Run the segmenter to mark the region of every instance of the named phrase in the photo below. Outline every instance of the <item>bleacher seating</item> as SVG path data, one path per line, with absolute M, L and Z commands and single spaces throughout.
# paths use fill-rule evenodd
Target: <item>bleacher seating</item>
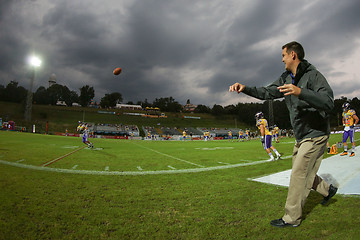
M 182 129 L 185 130 L 188 136 L 189 135 L 190 135 L 191 132 L 193 136 L 194 135 L 203 135 L 203 132 L 195 128 L 191 127 L 187 127 L 187 128 Z
M 132 125 L 112 124 L 95 124 L 92 130 L 95 134 L 100 135 L 104 135 L 123 136 L 130 136 L 132 132 L 134 136 L 139 136 L 139 130 L 137 126 L 136 125 Z
M 148 133 L 150 133 L 150 135 L 156 135 L 157 133 L 155 128 L 153 127 L 147 126 L 143 126 L 142 128 L 145 134 L 145 136 L 148 136 Z
M 162 135 L 180 135 L 181 133 L 175 128 L 165 127 L 161 127 Z
M 211 128 L 199 127 L 195 128 L 191 127 L 187 127 L 182 129 L 179 129 L 175 127 L 165 127 L 163 126 L 156 128 L 148 126 L 144 126 L 142 127 L 145 133 L 146 137 L 150 131 L 150 135 L 165 136 L 163 135 L 170 136 L 182 136 L 183 131 L 185 130 L 188 136 L 191 132 L 193 136 L 203 136 L 204 132 L 209 131 L 211 137 L 222 137 L 226 139 L 228 136 L 229 131 L 231 130 L 233 137 L 238 137 L 239 135 L 240 128 Z M 252 138 L 256 137 L 256 132 L 250 132 Z M 245 134 L 245 129 L 242 129 L 244 134 Z

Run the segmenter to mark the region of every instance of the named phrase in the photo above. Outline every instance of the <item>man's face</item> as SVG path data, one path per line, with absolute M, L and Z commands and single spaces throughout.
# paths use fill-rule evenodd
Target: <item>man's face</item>
M 282 52 L 282 62 L 286 63 L 285 64 L 285 70 L 290 71 L 291 71 L 291 67 L 293 62 L 293 53 L 292 51 L 289 55 L 287 52 L 287 48 L 284 48 Z

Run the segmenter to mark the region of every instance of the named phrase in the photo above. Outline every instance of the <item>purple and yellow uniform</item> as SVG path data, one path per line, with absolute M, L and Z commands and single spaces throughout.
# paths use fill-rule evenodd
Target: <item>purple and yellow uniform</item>
M 275 136 L 276 137 L 278 137 L 279 132 L 279 128 L 277 126 L 274 128 Z
M 204 140 L 206 141 L 210 139 L 210 132 L 209 131 L 205 131 L 204 134 Z
M 352 144 L 354 141 L 354 132 L 355 134 L 354 125 L 355 121 L 354 116 L 356 116 L 356 112 L 352 109 L 350 109 L 348 110 L 343 112 L 342 117 L 343 115 L 344 131 L 343 138 L 343 142 L 346 142 L 349 137 Z
M 77 132 L 78 130 L 81 134 L 82 132 L 82 142 L 88 146 L 89 148 L 93 148 L 93 144 L 88 140 L 88 131 L 89 131 L 86 123 L 83 123 L 79 122 L 79 124 L 77 128 Z
M 241 129 L 239 132 L 239 138 L 242 139 L 243 139 L 243 131 Z
M 271 140 L 272 136 L 268 128 L 268 123 L 266 119 L 262 118 L 257 121 L 256 126 L 257 126 L 259 130 L 261 130 L 261 126 L 265 127 L 264 128 L 265 134 L 264 139 L 263 146 L 265 150 L 271 147 Z
M 86 143 L 88 140 L 88 129 L 86 125 L 87 124 L 82 124 L 82 123 L 77 127 L 77 131 L 78 131 L 83 134 L 82 139 L 83 143 Z

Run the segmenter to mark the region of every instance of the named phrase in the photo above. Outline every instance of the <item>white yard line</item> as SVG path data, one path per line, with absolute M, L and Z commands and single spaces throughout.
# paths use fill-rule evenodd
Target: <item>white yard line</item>
M 58 161 L 70 155 L 75 153 L 76 152 L 85 148 L 87 146 L 83 146 L 83 147 L 77 149 L 71 152 L 57 158 L 47 162 L 43 164 L 42 163 L 42 167 L 44 167 L 48 166 L 53 163 Z
M 164 153 L 158 151 L 147 147 L 143 146 L 139 144 L 133 143 L 134 144 L 141 147 L 154 152 L 170 158 L 180 161 L 193 165 L 199 167 L 204 167 L 204 166 L 191 162 L 175 157 Z

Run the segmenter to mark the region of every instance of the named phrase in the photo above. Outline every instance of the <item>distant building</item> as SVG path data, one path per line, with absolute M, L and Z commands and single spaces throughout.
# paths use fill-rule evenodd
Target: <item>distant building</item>
M 142 110 L 142 109 L 141 105 L 137 105 L 125 104 L 116 104 L 115 108 L 123 109 L 134 110 Z
M 58 106 L 67 106 L 66 102 L 64 101 L 58 100 L 56 104 Z
M 194 111 L 196 108 L 198 106 L 193 104 L 189 103 L 183 106 L 183 111 L 188 112 L 194 112 Z
M 54 73 L 50 75 L 49 79 L 48 83 L 49 81 L 49 87 L 50 87 L 55 84 L 56 84 L 56 76 Z

